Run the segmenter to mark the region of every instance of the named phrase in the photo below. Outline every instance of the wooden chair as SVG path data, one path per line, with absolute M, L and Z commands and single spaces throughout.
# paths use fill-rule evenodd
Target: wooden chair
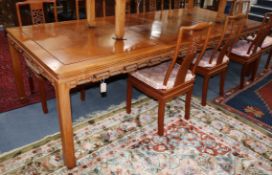
M 268 25 L 267 30 L 267 35 L 263 43 L 262 44 L 261 48 L 265 51 L 269 51 L 268 57 L 266 62 L 265 69 L 268 70 L 272 55 L 272 38 L 271 34 L 272 26 L 272 12 L 267 12 L 269 13 L 266 13 L 263 20 L 263 24 L 267 24 Z
M 206 105 L 209 80 L 209 79 L 217 75 L 220 75 L 220 86 L 219 95 L 222 96 L 224 95 L 224 86 L 225 78 L 229 62 L 229 59 L 227 55 L 229 51 L 229 50 L 232 46 L 239 38 L 241 32 L 246 19 L 246 16 L 241 14 L 242 15 L 235 16 L 231 16 L 227 17 L 219 42 L 217 43 L 215 48 L 209 49 L 206 51 L 203 57 L 200 61 L 196 68 L 196 73 L 202 76 L 203 77 L 202 98 L 201 104 L 204 106 Z
M 56 0 L 26 0 L 28 1 L 20 2 L 16 3 L 16 10 L 18 21 L 19 26 L 22 26 L 22 22 L 20 10 L 22 6 L 29 6 L 30 8 L 30 13 L 32 21 L 32 24 L 38 24 L 47 22 L 45 20 L 44 9 L 43 5 L 46 4 L 53 4 L 53 8 L 54 20 L 57 21 L 58 21 L 56 7 Z
M 139 4 L 137 6 L 137 13 L 141 12 L 140 11 L 140 4 L 138 3 L 141 3 L 143 7 L 143 12 L 152 11 L 156 11 L 157 9 L 157 0 L 147 0 L 149 1 L 143 0 L 136 0 L 137 3 L 135 4 Z
M 232 16 L 237 15 L 242 13 L 243 14 L 247 16 L 248 16 L 248 14 L 250 10 L 250 0 L 236 0 L 232 1 L 232 3 L 230 11 L 230 15 Z
M 177 96 L 186 94 L 185 111 L 185 119 L 189 120 L 190 116 L 190 106 L 194 83 L 195 77 L 195 66 L 191 66 L 192 61 L 193 61 L 197 54 L 197 50 L 200 49 L 201 51 L 197 58 L 196 63 L 197 64 L 204 53 L 206 49 L 211 29 L 211 23 L 200 23 L 193 26 L 183 27 L 180 28 L 177 40 L 176 48 L 171 61 L 168 61 L 155 66 L 142 69 L 128 75 L 127 96 L 126 107 L 127 113 L 131 112 L 132 87 L 135 87 L 149 96 L 159 101 L 158 114 L 158 134 L 163 136 L 164 132 L 164 119 L 165 105 L 167 101 Z M 185 44 L 188 46 L 185 51 L 183 51 L 184 58 L 180 65 L 176 63 L 178 56 L 180 53 L 181 47 Z
M 169 0 L 169 9 L 175 9 L 184 8 L 185 6 L 186 1 L 184 0 Z
M 169 9 L 175 9 L 184 8 L 185 6 L 185 0 L 168 0 L 168 10 Z M 164 10 L 165 9 L 164 5 L 165 7 L 165 2 L 167 2 L 167 1 L 163 0 L 161 0 L 161 10 Z
M 242 68 L 240 78 L 240 86 L 241 90 L 244 87 L 245 77 L 250 75 L 251 73 L 251 81 L 254 81 L 255 79 L 259 63 L 261 56 L 265 49 L 262 49 L 264 41 L 267 36 L 267 32 L 270 27 L 271 30 L 271 26 L 265 23 L 263 23 L 263 25 L 259 27 L 259 30 L 254 40 L 250 41 L 243 39 L 239 40 L 233 47 L 229 56 L 231 60 L 238 63 L 242 65 Z
M 75 0 L 76 15 L 76 19 L 80 20 L 78 19 L 80 19 L 80 3 L 83 3 L 87 0 Z M 107 15 L 106 11 L 107 12 L 106 0 L 102 0 L 102 17 L 106 17 Z M 126 7 L 126 14 L 130 14 L 131 12 L 130 4 L 130 0 L 127 0 Z M 85 9 L 86 11 L 86 8 Z
M 22 22 L 20 10 L 22 6 L 29 6 L 30 8 L 30 13 L 32 21 L 32 24 L 39 24 L 47 22 L 45 21 L 44 6 L 45 3 L 53 4 L 53 8 L 54 18 L 55 21 L 58 21 L 56 7 L 56 1 L 54 0 L 26 0 L 28 1 L 20 2 L 16 3 L 16 9 L 18 21 L 19 26 L 22 26 Z M 33 67 L 31 63 L 26 60 L 26 62 L 27 66 L 31 69 L 34 74 L 34 76 L 29 76 L 29 81 L 31 93 L 34 93 L 34 80 L 37 81 L 39 90 L 42 107 L 44 113 L 48 113 L 47 102 L 45 85 L 45 81 L 46 81 L 40 73 L 34 68 Z M 81 100 L 85 100 L 85 93 L 82 89 L 81 94 Z
M 84 4 L 85 0 L 75 0 L 75 4 L 76 14 L 76 19 L 79 20 L 80 18 L 80 3 L 83 2 Z M 104 14 L 104 8 L 103 10 L 103 16 Z M 102 1 L 104 2 L 105 0 Z M 85 9 L 86 11 L 86 8 Z
M 53 4 L 53 9 L 54 17 L 55 21 L 57 21 L 56 2 L 55 0 L 42 0 L 38 1 L 30 0 L 26 0 L 28 1 L 20 2 L 16 3 L 16 9 L 18 21 L 19 26 L 22 26 L 22 20 L 20 10 L 22 6 L 29 6 L 30 8 L 30 12 L 32 23 L 33 24 L 38 24 L 45 23 L 45 18 L 43 5 L 45 4 L 43 3 L 48 3 Z M 29 77 L 29 81 L 31 93 L 34 93 L 34 82 L 33 77 L 38 83 L 38 88 L 39 90 L 42 107 L 44 113 L 48 113 L 47 102 L 46 95 L 45 82 L 44 78 L 41 76 L 39 72 L 35 71 L 35 69 L 31 68 L 31 63 L 30 63 L 26 61 L 27 64 L 30 69 L 34 71 L 33 72 L 35 76 L 34 77 L 30 76 Z
M 263 51 L 264 52 L 269 52 L 265 67 L 265 70 L 268 70 L 272 55 L 272 38 L 271 34 L 272 26 L 272 12 L 267 12 L 269 13 L 266 13 L 263 19 L 263 25 L 268 25 L 267 28 L 267 32 L 266 30 L 267 35 L 264 40 L 261 46 L 261 48 Z M 256 38 L 257 34 L 253 34 L 249 36 L 247 36 L 246 40 L 251 42 Z

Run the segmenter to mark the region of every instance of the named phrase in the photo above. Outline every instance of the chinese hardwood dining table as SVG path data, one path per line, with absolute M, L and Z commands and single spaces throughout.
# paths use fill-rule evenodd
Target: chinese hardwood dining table
M 70 89 L 82 84 L 89 82 L 97 82 L 118 74 L 128 73 L 140 68 L 151 65 L 170 59 L 171 54 L 175 46 L 178 30 L 182 26 L 188 26 L 204 21 L 208 22 L 210 21 L 215 22 L 212 34 L 213 38 L 220 33 L 223 26 L 223 22 L 216 22 L 216 12 L 198 8 L 194 8 L 192 13 L 188 13 L 186 9 L 167 10 L 137 14 L 126 15 L 125 35 L 123 40 L 117 40 L 113 39 L 115 35 L 115 17 L 95 18 L 95 27 L 88 27 L 87 20 L 79 20 L 36 25 L 29 26 L 8 28 L 7 30 L 18 94 L 22 100 L 26 99 L 21 72 L 20 61 L 21 54 L 28 64 L 33 70 L 38 72 L 51 82 L 55 89 L 60 129 L 64 162 L 68 168 L 73 168 L 76 164 L 76 158 L 74 152 L 74 146 L 72 122 L 71 112 Z M 243 34 L 251 33 L 258 30 L 260 23 L 248 20 Z

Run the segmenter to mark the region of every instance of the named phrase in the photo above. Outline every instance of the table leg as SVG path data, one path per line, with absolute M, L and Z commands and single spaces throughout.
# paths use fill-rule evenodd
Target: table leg
M 59 83 L 61 84 L 56 84 L 55 90 L 56 92 L 57 105 L 59 120 L 60 130 L 62 142 L 62 146 L 64 162 L 68 169 L 72 168 L 76 166 L 76 161 L 74 153 L 73 131 L 72 124 L 71 108 L 70 97 L 70 88 L 67 84 L 63 83 Z
M 20 60 L 20 55 L 18 51 L 13 47 L 9 41 L 9 49 L 11 56 L 12 60 L 13 72 L 15 77 L 15 81 L 18 97 L 19 95 L 20 100 L 24 102 L 27 98 L 26 97 L 24 86 L 22 74 L 22 72 Z

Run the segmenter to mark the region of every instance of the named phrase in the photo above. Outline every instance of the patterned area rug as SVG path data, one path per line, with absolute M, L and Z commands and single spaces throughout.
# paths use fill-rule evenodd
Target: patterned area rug
M 272 70 L 264 75 L 260 75 L 256 81 L 256 82 L 241 90 L 237 87 L 230 90 L 226 93 L 225 98 L 218 97 L 213 101 L 229 111 L 234 112 L 238 114 L 248 120 L 258 125 L 272 133 Z
M 25 86 L 25 91 L 28 97 L 28 101 L 23 103 L 20 101 L 17 95 L 14 76 L 12 68 L 12 63 L 10 53 L 9 53 L 7 37 L 5 35 L 4 31 L 0 31 L 0 85 L 0 112 L 3 112 L 22 107 L 31 104 L 39 102 L 40 100 L 38 92 L 34 92 L 32 95 L 30 92 L 28 80 L 27 69 L 25 63 L 23 59 L 21 59 L 22 67 L 23 79 Z M 51 86 L 48 82 L 46 86 L 47 92 L 47 97 L 50 98 L 54 97 L 54 91 L 52 86 Z M 35 87 L 37 87 L 36 83 L 35 85 L 34 83 Z
M 157 102 L 147 99 L 136 102 L 133 106 L 133 112 L 129 115 L 125 113 L 124 104 L 107 111 L 98 114 L 91 119 L 88 119 L 79 123 L 74 126 L 74 136 L 77 161 L 77 167 L 73 169 L 69 170 L 63 166 L 61 146 L 60 139 L 58 134 L 48 137 L 38 142 L 11 152 L 1 156 L 0 161 L 0 174 L 54 174 L 58 175 L 65 174 L 97 174 L 101 175 L 108 174 L 116 175 L 131 174 L 152 175 L 156 174 L 163 175 L 178 174 L 182 175 L 189 174 L 207 175 L 214 174 L 243 174 L 247 175 L 254 174 L 260 174 L 267 175 L 272 174 L 272 139 L 245 124 L 241 123 L 232 116 L 226 114 L 211 106 L 203 108 L 198 100 L 194 98 L 192 102 L 191 117 L 189 121 L 183 120 L 184 101 L 181 97 L 169 102 L 166 108 L 165 121 L 166 134 L 162 137 L 157 136 L 156 132 L 157 128 Z

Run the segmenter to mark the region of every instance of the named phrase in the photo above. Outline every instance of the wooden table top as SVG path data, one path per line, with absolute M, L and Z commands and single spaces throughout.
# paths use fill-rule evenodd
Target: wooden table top
M 185 9 L 170 10 L 151 12 L 138 15 L 128 15 L 126 18 L 125 40 L 114 40 L 114 29 L 115 21 L 114 17 L 96 18 L 96 27 L 89 28 L 86 20 L 81 20 L 44 24 L 32 26 L 25 26 L 21 28 L 16 27 L 7 29 L 9 36 L 16 41 L 35 58 L 35 60 L 57 80 L 70 78 L 83 73 L 90 75 L 94 75 L 106 71 L 113 72 L 119 68 L 121 62 L 123 66 L 129 66 L 134 62 L 144 62 L 149 55 L 155 53 L 160 54 L 170 52 L 175 46 L 178 29 L 182 26 L 189 26 L 203 21 L 210 22 L 216 22 L 216 12 L 198 8 L 194 8 L 192 15 L 189 15 Z M 254 31 L 261 24 L 257 22 L 248 21 L 246 31 Z M 219 35 L 223 27 L 222 23 L 215 23 L 213 35 Z

